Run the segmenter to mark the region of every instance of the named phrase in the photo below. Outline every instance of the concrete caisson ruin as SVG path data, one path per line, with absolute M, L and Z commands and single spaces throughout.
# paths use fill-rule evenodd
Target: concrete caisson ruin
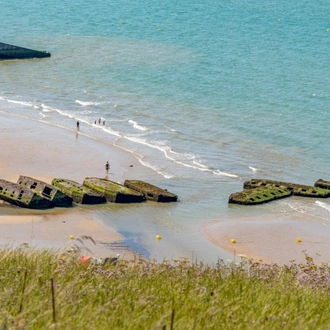
M 48 199 L 54 206 L 65 207 L 72 206 L 73 199 L 60 191 L 59 189 L 52 185 L 44 182 L 37 179 L 25 176 L 20 175 L 20 176 L 17 182 L 20 186 L 30 189 L 38 194 L 44 198 Z
M 140 180 L 127 180 L 124 182 L 124 186 L 137 191 L 143 194 L 145 194 L 144 195 L 146 199 L 158 202 L 176 202 L 178 198 L 178 196 L 174 194 L 169 192 L 166 190 L 150 184 Z
M 19 184 L 15 183 L 2 179 L 0 179 L 0 199 L 1 199 L 15 205 L 22 207 L 36 209 L 44 209 L 52 207 L 52 203 L 48 200 L 39 195 L 31 190 L 21 186 Z
M 74 202 L 82 204 L 100 204 L 106 202 L 106 198 L 101 194 L 92 189 L 91 189 L 76 182 L 71 180 L 59 178 L 55 178 L 52 180 L 52 184 L 64 193 L 72 198 L 73 198 Z
M 260 179 L 253 179 L 244 183 L 244 189 L 251 189 L 259 187 L 266 187 L 271 186 L 283 188 L 287 189 L 292 190 L 293 195 L 298 196 L 310 197 L 325 198 L 330 197 L 330 192 L 329 190 L 318 187 L 291 183 L 272 180 Z
M 47 52 L 43 51 L 39 51 L 21 47 L 3 43 L 0 43 L 0 60 L 6 60 L 21 59 L 42 58 L 46 58 L 51 56 L 51 54 Z
M 110 202 L 119 203 L 137 203 L 145 201 L 145 198 L 143 194 L 123 186 L 123 185 L 117 183 L 110 180 L 99 178 L 85 178 L 83 185 L 100 193 Z

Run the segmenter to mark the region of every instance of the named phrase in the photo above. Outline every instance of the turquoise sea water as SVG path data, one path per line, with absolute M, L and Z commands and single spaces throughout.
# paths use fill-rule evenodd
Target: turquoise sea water
M 17 0 L 10 3 L 1 0 L 0 42 L 51 52 L 51 59 L 0 62 L 0 109 L 69 128 L 74 127 L 78 118 L 85 133 L 112 143 L 134 154 L 142 164 L 159 173 L 158 184 L 180 195 L 180 203 L 159 206 L 151 213 L 143 207 L 126 208 L 109 216 L 105 211 L 101 216 L 126 236 L 128 244 L 137 245 L 142 253 L 161 258 L 168 255 L 146 239 L 146 232 L 161 232 L 173 246 L 167 254 L 195 255 L 208 261 L 223 253 L 200 236 L 203 224 L 212 220 L 253 218 L 271 215 L 275 218 L 288 213 L 294 217 L 310 213 L 322 226 L 330 224 L 330 202 L 326 200 L 284 200 L 251 208 L 228 206 L 228 198 L 231 193 L 242 190 L 243 182 L 254 177 L 265 178 L 312 185 L 319 177 L 330 181 L 328 142 L 330 138 L 329 122 L 330 86 L 329 52 L 330 48 L 330 7 L 328 1 L 290 3 L 285 1 L 182 1 L 120 1 L 39 1 L 25 2 Z M 98 118 L 105 120 L 105 125 L 93 125 Z

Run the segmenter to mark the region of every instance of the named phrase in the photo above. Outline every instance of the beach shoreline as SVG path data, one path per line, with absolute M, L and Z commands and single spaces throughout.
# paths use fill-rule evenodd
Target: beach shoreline
M 124 258 L 131 259 L 137 254 L 158 259 L 199 256 L 199 260 L 214 263 L 217 258 L 239 259 L 239 255 L 245 255 L 249 258 L 265 262 L 288 263 L 292 260 L 304 262 L 304 250 L 315 258 L 321 252 L 318 260 L 326 262 L 330 261 L 330 244 L 327 239 L 330 235 L 330 228 L 310 221 L 311 214 L 302 217 L 282 214 L 280 219 L 256 214 L 255 219 L 240 217 L 237 221 L 222 219 L 206 221 L 198 225 L 201 229 L 196 233 L 191 229 L 172 222 L 166 218 L 167 212 L 176 211 L 177 204 L 165 205 L 157 203 L 142 203 L 142 205 L 121 205 L 115 204 L 104 206 L 86 206 L 76 205 L 72 208 L 58 208 L 51 210 L 30 210 L 8 205 L 0 202 L 0 246 L 18 246 L 23 243 L 40 248 L 61 249 L 79 245 L 84 253 L 92 254 L 97 257 L 106 257 L 121 254 Z M 80 122 L 79 133 L 76 127 L 76 120 L 72 118 L 72 129 L 70 130 L 51 124 L 0 111 L 3 128 L 0 135 L 4 143 L 0 151 L 0 172 L 3 179 L 16 182 L 20 174 L 39 179 L 48 183 L 55 177 L 66 178 L 82 183 L 85 177 L 106 177 L 121 184 L 127 179 L 142 178 L 147 181 L 160 175 L 140 164 L 138 160 L 128 152 L 96 138 L 85 135 L 84 124 Z M 136 210 L 140 213 L 140 223 L 134 224 Z M 109 174 L 105 169 L 105 165 L 108 160 L 110 164 Z M 124 222 L 119 231 L 115 221 Z M 163 237 L 166 241 L 154 239 L 156 235 Z M 297 243 L 295 238 L 301 238 L 301 242 Z M 142 217 L 148 214 L 148 220 Z M 125 224 L 131 228 L 128 232 Z M 90 236 L 93 239 L 82 239 Z M 237 243 L 231 243 L 233 238 Z
M 83 179 L 88 176 L 107 177 L 116 182 L 122 182 L 127 171 L 134 169 L 134 173 L 138 173 L 144 170 L 134 157 L 112 146 L 84 135 L 83 130 L 83 125 L 80 124 L 80 132 L 76 129 L 68 130 L 32 119 L 6 113 L 0 111 L 0 117 L 4 128 L 0 134 L 4 143 L 0 152 L 0 168 L 1 178 L 15 182 L 21 174 L 39 179 L 50 184 L 54 177 L 68 178 L 82 183 Z M 59 208 L 48 210 L 30 210 L 11 205 L 5 202 L 0 202 L 0 226 L 1 230 L 0 245 L 16 247 L 23 244 L 39 248 L 60 249 L 65 249 L 73 246 L 81 248 L 81 253 L 87 253 L 99 257 L 108 257 L 119 253 L 123 258 L 130 259 L 136 253 L 122 243 L 123 236 L 117 232 L 115 228 L 104 225 L 94 212 L 94 207 L 75 205 L 71 208 Z M 105 169 L 106 160 L 110 162 L 111 167 L 108 174 Z

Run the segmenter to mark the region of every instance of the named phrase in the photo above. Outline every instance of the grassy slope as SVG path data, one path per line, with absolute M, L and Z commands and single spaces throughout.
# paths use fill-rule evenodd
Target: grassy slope
M 308 256 L 304 265 L 292 265 L 284 267 L 255 263 L 246 261 L 239 265 L 219 263 L 216 267 L 209 267 L 202 264 L 191 264 L 184 260 L 159 263 L 141 260 L 134 262 L 121 261 L 115 265 L 107 264 L 103 266 L 91 265 L 78 265 L 78 254 L 71 252 L 61 255 L 51 251 L 37 251 L 23 246 L 18 249 L 5 249 L 0 251 L 0 329 L 55 329 L 52 303 L 51 278 L 54 282 L 54 296 L 56 329 L 166 329 L 213 329 L 328 329 L 330 324 L 330 303 L 328 283 L 330 270 L 329 266 L 316 266 Z

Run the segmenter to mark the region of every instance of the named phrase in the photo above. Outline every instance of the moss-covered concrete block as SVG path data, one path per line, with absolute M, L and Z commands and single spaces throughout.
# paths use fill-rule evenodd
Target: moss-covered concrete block
M 247 205 L 253 205 L 260 204 L 283 198 L 288 197 L 292 195 L 292 191 L 284 188 L 280 188 L 272 186 L 268 186 L 266 187 L 261 187 L 250 189 L 246 189 L 241 192 L 237 192 L 230 195 L 228 203 Z

